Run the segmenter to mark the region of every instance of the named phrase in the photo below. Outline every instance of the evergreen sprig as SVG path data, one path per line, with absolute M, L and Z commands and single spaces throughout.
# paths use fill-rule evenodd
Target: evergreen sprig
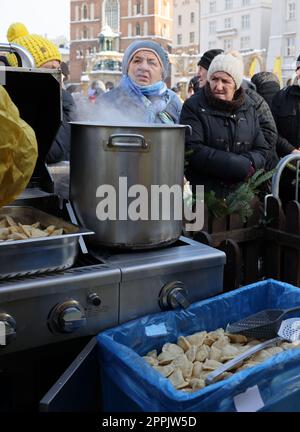
M 244 224 L 253 213 L 253 209 L 251 207 L 251 203 L 253 199 L 259 192 L 259 187 L 271 178 L 275 172 L 275 169 L 266 173 L 263 169 L 260 169 L 246 182 L 240 184 L 235 191 L 231 192 L 227 197 L 223 199 L 217 198 L 214 191 L 211 191 L 205 194 L 205 203 L 209 213 L 213 218 L 217 218 L 229 215 L 233 213 L 238 213 Z

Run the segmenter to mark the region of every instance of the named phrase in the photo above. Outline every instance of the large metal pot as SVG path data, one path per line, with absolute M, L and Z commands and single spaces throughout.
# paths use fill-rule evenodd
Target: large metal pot
M 113 247 L 141 249 L 167 245 L 177 240 L 181 234 L 182 228 L 182 218 L 178 218 L 178 212 L 182 213 L 182 201 L 169 200 L 170 204 L 170 217 L 163 216 L 160 208 L 158 219 L 154 221 L 150 211 L 152 202 L 154 202 L 151 186 L 154 185 L 171 187 L 176 185 L 177 190 L 183 188 L 185 126 L 179 125 L 141 125 L 125 126 L 80 122 L 71 122 L 70 188 L 70 196 L 80 223 L 95 232 L 92 241 L 98 245 Z M 127 198 L 127 191 L 133 185 L 142 185 L 148 193 L 148 220 L 132 220 L 128 215 L 128 210 L 131 203 L 137 199 L 138 195 L 131 195 L 135 198 Z M 108 185 L 116 190 L 116 220 L 99 218 L 99 208 L 103 209 L 104 199 L 103 195 L 104 185 Z M 173 213 L 176 207 L 177 214 Z M 111 193 L 110 199 L 114 197 Z M 127 183 L 127 190 L 124 189 Z

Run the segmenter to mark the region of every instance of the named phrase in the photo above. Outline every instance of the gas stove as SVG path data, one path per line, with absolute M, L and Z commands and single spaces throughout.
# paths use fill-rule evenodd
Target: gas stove
M 95 335 L 102 330 L 147 314 L 180 307 L 186 308 L 191 303 L 217 294 L 222 292 L 224 256 L 221 252 L 182 236 L 176 244 L 163 249 L 145 251 L 121 253 L 104 250 L 89 250 L 89 254 L 80 254 L 72 268 L 63 272 L 27 277 L 0 282 L 0 321 L 4 322 L 6 327 L 6 345 L 0 348 L 0 356 L 5 354 L 40 346 L 82 337 Z

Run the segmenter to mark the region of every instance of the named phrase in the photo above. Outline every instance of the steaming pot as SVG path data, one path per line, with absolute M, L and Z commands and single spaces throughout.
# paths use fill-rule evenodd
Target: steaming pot
M 177 240 L 182 233 L 182 218 L 178 220 L 178 216 L 182 211 L 182 200 L 170 194 L 159 200 L 159 210 L 157 206 L 157 195 L 150 186 L 156 185 L 171 188 L 176 184 L 175 189 L 183 191 L 185 126 L 180 125 L 144 124 L 128 126 L 81 122 L 71 122 L 70 186 L 70 197 L 80 223 L 95 232 L 92 241 L 98 245 L 130 249 L 143 249 L 167 245 Z M 102 215 L 107 212 L 107 219 Z

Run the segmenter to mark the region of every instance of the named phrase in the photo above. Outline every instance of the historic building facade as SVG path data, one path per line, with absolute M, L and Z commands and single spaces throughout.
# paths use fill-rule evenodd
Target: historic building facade
M 270 34 L 267 64 L 268 70 L 281 70 L 282 74 L 282 80 L 284 84 L 291 78 L 292 78 L 295 72 L 296 60 L 300 52 L 300 4 L 299 0 L 273 0 L 271 30 Z
M 265 69 L 266 65 L 266 55 L 268 47 L 270 29 L 272 5 L 272 0 L 209 0 L 202 1 L 201 10 L 201 28 L 200 32 L 201 48 L 202 53 L 209 49 L 220 48 L 226 51 L 235 50 L 239 51 L 243 54 L 245 66 L 245 72 L 247 76 L 252 74 L 257 71 Z
M 71 81 L 80 82 L 83 74 L 87 73 L 91 67 L 95 72 L 102 71 L 101 73 L 112 71 L 116 74 L 120 73 L 120 55 L 132 41 L 144 38 L 154 40 L 160 43 L 164 48 L 170 52 L 172 40 L 172 26 L 173 0 L 71 0 L 71 26 L 70 59 Z

